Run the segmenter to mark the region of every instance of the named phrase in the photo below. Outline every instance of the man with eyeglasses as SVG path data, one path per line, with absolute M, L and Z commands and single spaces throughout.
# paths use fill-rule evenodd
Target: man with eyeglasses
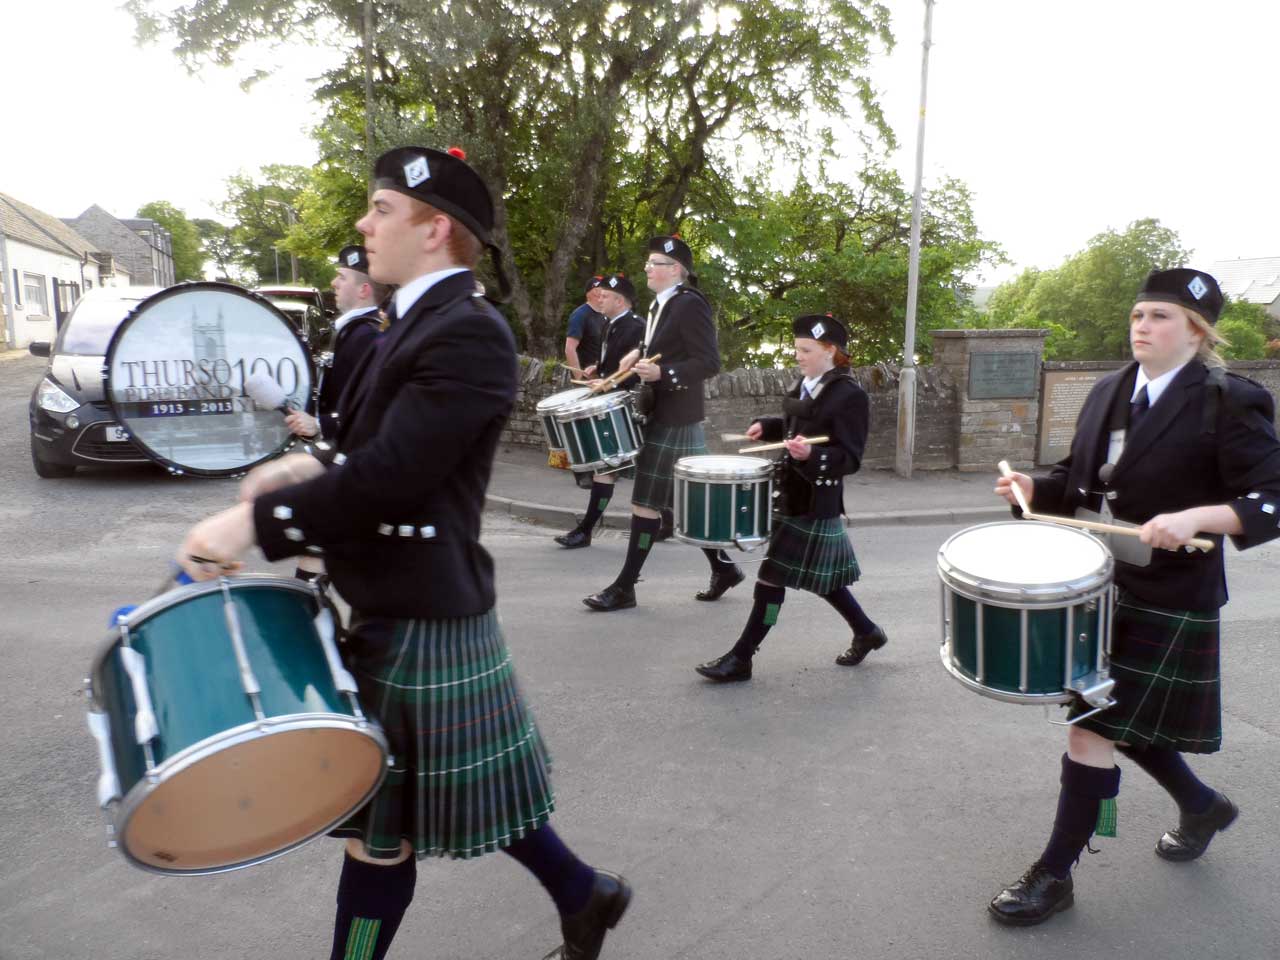
M 621 367 L 633 366 L 643 384 L 640 406 L 646 416 L 645 443 L 638 458 L 632 496 L 633 513 L 626 560 L 614 583 L 582 601 L 593 610 L 612 611 L 636 606 L 634 586 L 661 527 L 661 512 L 673 505 L 674 467 L 679 458 L 707 453 L 704 429 L 703 381 L 719 372 L 720 360 L 711 304 L 696 287 L 691 249 L 678 235 L 652 237 L 645 269 L 648 288 L 655 293 L 641 348 L 623 359 Z M 709 588 L 696 594 L 698 600 L 714 601 L 745 578 L 743 573 L 721 550 L 703 549 L 712 570 Z M 661 355 L 659 363 L 638 359 Z

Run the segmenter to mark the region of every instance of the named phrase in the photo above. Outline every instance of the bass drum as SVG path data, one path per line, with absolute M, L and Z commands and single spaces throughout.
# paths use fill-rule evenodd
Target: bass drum
M 312 372 L 309 348 L 288 319 L 265 299 L 230 283 L 200 282 L 174 286 L 142 301 L 115 331 L 107 350 L 104 368 L 104 394 L 118 422 L 146 455 L 173 473 L 215 477 L 235 476 L 283 452 L 294 440 L 279 409 L 261 409 L 246 392 L 245 381 L 255 375 L 268 376 L 279 384 L 289 408 L 306 409 L 312 396 Z

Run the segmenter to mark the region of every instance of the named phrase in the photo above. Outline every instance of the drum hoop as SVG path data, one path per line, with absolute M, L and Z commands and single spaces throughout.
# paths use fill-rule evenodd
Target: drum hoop
M 167 288 L 139 302 L 126 316 L 113 333 L 105 351 L 101 377 L 104 399 L 117 423 L 124 427 L 127 421 L 122 416 L 108 387 L 109 373 L 114 353 L 125 331 L 145 308 L 166 298 L 200 290 L 212 290 L 230 293 L 256 301 L 278 317 L 297 342 L 305 359 L 313 361 L 309 345 L 288 317 L 263 296 L 234 284 L 217 281 L 187 281 Z M 291 436 L 277 449 L 250 463 L 231 468 L 212 470 L 187 466 L 172 460 L 154 450 L 129 429 L 129 438 L 148 458 L 175 474 L 215 478 L 231 478 L 243 476 L 255 466 L 276 458 L 295 444 L 296 439 Z M 309 392 L 314 394 L 318 384 L 312 380 Z
M 233 575 L 177 586 L 140 604 L 112 626 L 105 640 L 101 642 L 91 662 L 90 683 L 93 700 L 97 704 L 97 680 L 104 662 L 120 642 L 122 629 L 134 629 L 157 614 L 190 599 L 212 593 L 221 593 L 223 580 L 228 581 L 228 588 L 233 591 L 242 587 L 273 586 L 308 595 L 319 602 L 316 588 L 295 578 L 280 575 L 255 573 L 246 575 Z
M 1015 583 L 987 578 L 962 570 L 946 557 L 946 551 L 954 540 L 974 530 L 995 527 L 1015 526 L 1029 521 L 1006 520 L 967 527 L 948 538 L 938 550 L 937 558 L 938 574 L 944 585 L 970 599 L 981 600 L 988 599 L 1000 601 L 1010 607 L 1019 608 L 1017 603 L 1004 603 L 1008 598 L 1023 599 L 1031 609 L 1049 605 L 1051 600 L 1087 599 L 1089 595 L 1110 585 L 1113 581 L 1115 562 L 1111 553 L 1099 539 L 1086 532 L 1059 527 L 1072 536 L 1081 536 L 1097 543 L 1101 547 L 1104 559 L 1102 565 L 1080 576 L 1067 580 L 1055 580 L 1037 584 Z M 966 590 L 980 592 L 976 597 Z
M 568 423 L 590 416 L 595 416 L 622 408 L 629 408 L 631 401 L 631 395 L 625 391 L 616 391 L 599 396 L 572 402 L 554 409 L 554 414 L 557 422 Z
M 544 415 L 554 413 L 554 411 L 568 404 L 582 402 L 589 394 L 589 388 L 578 387 L 558 392 L 547 397 L 535 404 L 535 410 L 538 415 Z M 579 394 L 573 398 L 562 400 L 556 403 L 552 403 L 556 398 L 569 393 Z M 588 393 L 578 393 L 578 391 L 588 391 Z
M 1104 596 L 1112 586 L 1111 578 L 1090 581 L 1086 584 L 1076 581 L 1065 583 L 1057 582 L 1040 587 L 1011 585 L 987 581 L 978 582 L 952 579 L 939 568 L 939 578 L 946 589 L 967 599 L 1007 609 L 1046 610 L 1088 602 Z M 1071 589 L 1079 583 L 1079 588 Z
M 369 720 L 359 721 L 354 717 L 341 714 L 310 713 L 287 715 L 244 724 L 220 732 L 186 748 L 140 777 L 124 798 L 115 804 L 111 816 L 119 849 L 130 862 L 147 871 L 164 875 L 209 875 L 228 872 L 266 862 L 293 850 L 327 833 L 368 802 L 381 786 L 387 774 L 385 759 L 389 750 L 385 734 L 377 723 Z M 370 738 L 380 749 L 384 759 L 379 765 L 379 776 L 356 805 L 317 831 L 277 851 L 230 865 L 186 870 L 166 870 L 132 857 L 126 842 L 128 822 L 153 791 L 168 779 L 230 747 L 280 733 L 302 730 L 330 730 L 347 728 Z
M 676 462 L 672 472 L 675 478 L 700 482 L 720 482 L 724 481 L 741 483 L 765 481 L 772 475 L 774 468 L 774 461 L 759 458 L 762 462 L 760 466 L 748 468 L 727 468 L 720 470 L 692 465 L 686 465 L 684 461 L 694 458 L 682 458 Z

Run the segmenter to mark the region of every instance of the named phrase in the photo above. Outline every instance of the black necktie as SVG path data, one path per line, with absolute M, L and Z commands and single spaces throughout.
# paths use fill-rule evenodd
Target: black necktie
M 1131 402 L 1128 429 L 1131 432 L 1135 430 L 1149 409 L 1150 403 L 1146 384 L 1140 390 L 1136 398 Z

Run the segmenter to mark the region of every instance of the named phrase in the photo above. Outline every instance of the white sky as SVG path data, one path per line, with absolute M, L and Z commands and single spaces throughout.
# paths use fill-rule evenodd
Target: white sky
M 1213 5 L 1187 0 L 944 0 L 935 7 L 926 147 L 926 180 L 952 175 L 971 185 L 980 230 L 1003 245 L 1015 263 L 978 280 L 996 283 L 1024 266 L 1054 267 L 1100 231 L 1150 215 L 1177 230 L 1200 264 L 1223 258 L 1280 255 L 1275 195 L 1275 43 L 1280 34 L 1280 5 L 1257 0 L 1220 0 Z M 0 148 L 0 190 L 58 216 L 73 217 L 94 202 L 124 217 L 149 200 L 167 199 L 193 216 L 212 216 L 228 175 L 269 163 L 312 163 L 316 155 L 305 130 L 319 117 L 306 82 L 329 66 L 332 54 L 300 47 L 272 51 L 285 66 L 279 75 L 243 94 L 237 82 L 247 70 L 210 68 L 191 78 L 163 46 L 135 47 L 132 22 L 111 0 L 44 0 L 6 6 L 0 85 L 9 123 Z M 876 63 L 873 75 L 901 145 L 895 161 L 909 185 L 913 174 L 924 6 L 922 0 L 885 0 L 893 14 L 898 49 Z

